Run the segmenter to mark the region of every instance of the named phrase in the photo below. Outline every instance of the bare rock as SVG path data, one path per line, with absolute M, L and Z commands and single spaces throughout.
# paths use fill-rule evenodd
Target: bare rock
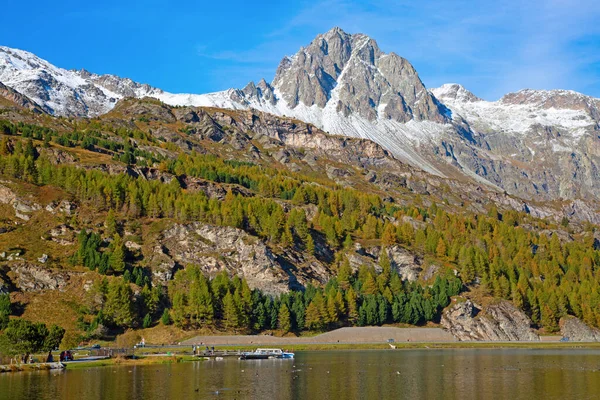
M 422 261 L 413 253 L 399 246 L 395 245 L 386 249 L 389 257 L 392 268 L 396 270 L 403 280 L 413 281 L 417 280 L 422 270 Z
M 19 198 L 11 189 L 3 185 L 0 185 L 0 203 L 6 204 L 10 204 L 15 210 L 15 216 L 23 220 L 27 221 L 32 217 L 28 214 L 41 209 L 41 206 L 31 201 Z
M 291 288 L 312 280 L 322 278 L 327 274 L 327 270 L 321 265 L 317 267 L 309 265 L 299 268 L 296 262 L 303 262 L 295 254 L 275 255 L 263 241 L 239 229 L 228 227 L 215 226 L 199 223 L 176 224 L 162 232 L 150 258 L 154 275 L 164 280 L 170 279 L 178 265 L 198 264 L 206 275 L 213 276 L 224 270 L 231 275 L 237 275 L 245 278 L 251 288 L 258 288 L 267 293 L 276 294 L 286 292 Z
M 413 253 L 399 246 L 395 245 L 390 247 L 386 248 L 387 254 L 390 261 L 391 268 L 397 272 L 403 280 L 412 281 L 417 280 L 422 270 L 422 260 Z M 354 249 L 355 251 L 346 255 L 350 265 L 355 270 L 363 265 L 375 268 L 378 271 L 382 270 L 379 264 L 381 254 L 381 247 L 375 247 L 363 248 L 360 244 L 356 243 Z
M 38 151 L 53 164 L 57 165 L 58 164 L 68 164 L 76 162 L 76 157 L 72 153 L 59 149 L 50 147 L 48 148 L 40 148 Z
M 199 265 L 207 275 L 213 276 L 223 270 L 245 277 L 250 287 L 254 288 L 258 287 L 267 292 L 274 293 L 280 293 L 288 290 L 288 280 L 286 275 L 277 264 L 274 256 L 270 250 L 264 243 L 240 230 L 229 227 L 218 227 L 194 223 L 186 225 L 177 224 L 163 233 L 161 242 L 167 251 L 178 263 L 185 265 L 190 263 Z
M 50 290 L 64 290 L 70 278 L 69 273 L 63 271 L 53 270 L 37 266 L 30 264 L 23 263 L 11 266 L 11 270 L 15 276 L 16 286 L 21 290 L 25 292 L 34 292 Z
M 75 209 L 76 209 L 76 205 L 74 203 L 67 200 L 63 200 L 59 202 L 51 202 L 45 207 L 46 211 L 47 211 L 53 214 L 60 213 L 70 216 Z
M 152 250 L 152 254 L 148 257 L 149 261 L 149 265 L 151 268 L 154 279 L 163 284 L 167 284 L 168 281 L 172 279 L 175 272 L 176 272 L 177 266 L 176 262 L 169 256 L 161 244 L 156 244 Z
M 50 230 L 44 238 L 44 239 L 48 239 L 61 245 L 66 246 L 74 244 L 75 234 L 73 228 L 65 224 L 60 225 L 55 227 Z
M 497 303 L 489 305 L 486 309 L 482 310 L 467 299 L 466 301 L 455 302 L 445 309 L 442 315 L 441 324 L 454 336 L 460 341 L 538 341 L 539 337 L 531 327 L 531 321 L 522 311 L 518 309 L 510 302 L 503 300 Z
M 562 336 L 570 341 L 581 342 L 591 342 L 600 341 L 600 330 L 589 326 L 579 319 L 572 316 L 568 316 L 560 319 L 559 325 Z
M 130 250 L 138 250 L 142 248 L 143 247 L 139 244 L 133 241 L 129 241 L 131 240 L 125 242 L 125 247 Z

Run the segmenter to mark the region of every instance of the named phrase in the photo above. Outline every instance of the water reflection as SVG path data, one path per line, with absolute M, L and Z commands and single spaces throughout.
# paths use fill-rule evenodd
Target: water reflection
M 117 366 L 57 372 L 47 371 L 32 373 L 8 373 L 0 375 L 0 399 L 106 399 L 110 400 L 133 399 L 193 399 L 212 398 L 235 399 L 249 398 L 266 399 L 371 399 L 394 398 L 427 399 L 530 399 L 534 398 L 555 399 L 594 399 L 600 397 L 600 350 L 462 350 L 424 350 L 307 352 L 297 353 L 296 360 L 264 360 L 248 361 L 230 360 L 130 367 Z

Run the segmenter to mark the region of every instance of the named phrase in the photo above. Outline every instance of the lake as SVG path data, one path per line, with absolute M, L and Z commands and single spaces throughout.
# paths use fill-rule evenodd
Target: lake
M 134 399 L 241 399 L 245 398 L 268 399 L 376 399 L 389 398 L 434 399 L 596 399 L 600 397 L 600 350 L 585 350 L 463 349 L 445 350 L 414 350 L 298 352 L 295 360 L 276 360 L 242 361 L 238 360 L 204 361 L 159 365 L 101 367 L 58 371 L 25 372 L 0 374 L 0 399 L 71 399 L 80 400 L 101 399 L 105 400 Z

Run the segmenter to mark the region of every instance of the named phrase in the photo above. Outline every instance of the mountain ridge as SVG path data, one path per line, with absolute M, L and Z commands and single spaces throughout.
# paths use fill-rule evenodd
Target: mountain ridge
M 94 116 L 106 113 L 123 97 L 153 97 L 171 105 L 205 106 L 234 109 L 255 109 L 276 115 L 293 117 L 312 124 L 329 133 L 372 140 L 384 147 L 400 160 L 434 175 L 472 180 L 529 199 L 600 198 L 599 174 L 600 156 L 596 131 L 600 130 L 600 100 L 572 91 L 559 90 L 545 91 L 527 89 L 507 94 L 495 102 L 483 100 L 456 83 L 427 90 L 411 63 L 394 53 L 384 54 L 372 38 L 362 34 L 349 34 L 337 27 L 318 36 L 294 55 L 283 57 L 271 84 L 262 78 L 257 84 L 251 82 L 243 88 L 205 94 L 176 94 L 113 75 L 96 75 L 83 70 L 69 71 L 55 67 L 27 52 L 0 47 L 0 82 L 31 98 L 57 115 Z

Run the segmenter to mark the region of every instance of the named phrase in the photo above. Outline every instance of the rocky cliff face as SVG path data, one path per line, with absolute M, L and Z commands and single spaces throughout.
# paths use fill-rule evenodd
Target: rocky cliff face
M 32 111 L 37 114 L 47 113 L 49 111 L 46 107 L 41 106 L 22 94 L 11 88 L 6 86 L 0 82 L 0 99 L 4 98 L 18 107 L 28 109 Z
M 324 281 L 328 278 L 329 272 L 322 264 L 315 260 L 306 259 L 302 254 L 274 254 L 272 250 L 257 238 L 250 235 L 241 230 L 230 227 L 213 226 L 200 223 L 175 224 L 161 233 L 147 257 L 156 277 L 165 282 L 170 279 L 178 268 L 192 263 L 200 266 L 207 276 L 213 276 L 224 270 L 231 275 L 237 275 L 245 278 L 251 288 L 258 288 L 267 293 L 278 294 L 303 285 L 313 279 Z
M 417 281 L 422 270 L 422 259 L 415 254 L 397 245 L 393 245 L 386 248 L 387 255 L 392 269 L 398 272 L 402 279 L 411 282 Z M 357 269 L 363 266 L 373 267 L 377 271 L 381 270 L 379 264 L 382 253 L 382 248 L 378 246 L 365 248 L 356 242 L 354 251 L 347 254 L 348 261 L 353 269 Z
M 600 341 L 600 330 L 590 327 L 578 318 L 570 316 L 561 318 L 560 323 L 559 322 L 561 335 L 570 341 L 581 342 L 591 342 Z
M 460 341 L 536 341 L 540 338 L 531 328 L 531 320 L 521 311 L 505 300 L 490 305 L 483 310 L 469 300 L 452 303 L 442 314 L 441 325 Z

